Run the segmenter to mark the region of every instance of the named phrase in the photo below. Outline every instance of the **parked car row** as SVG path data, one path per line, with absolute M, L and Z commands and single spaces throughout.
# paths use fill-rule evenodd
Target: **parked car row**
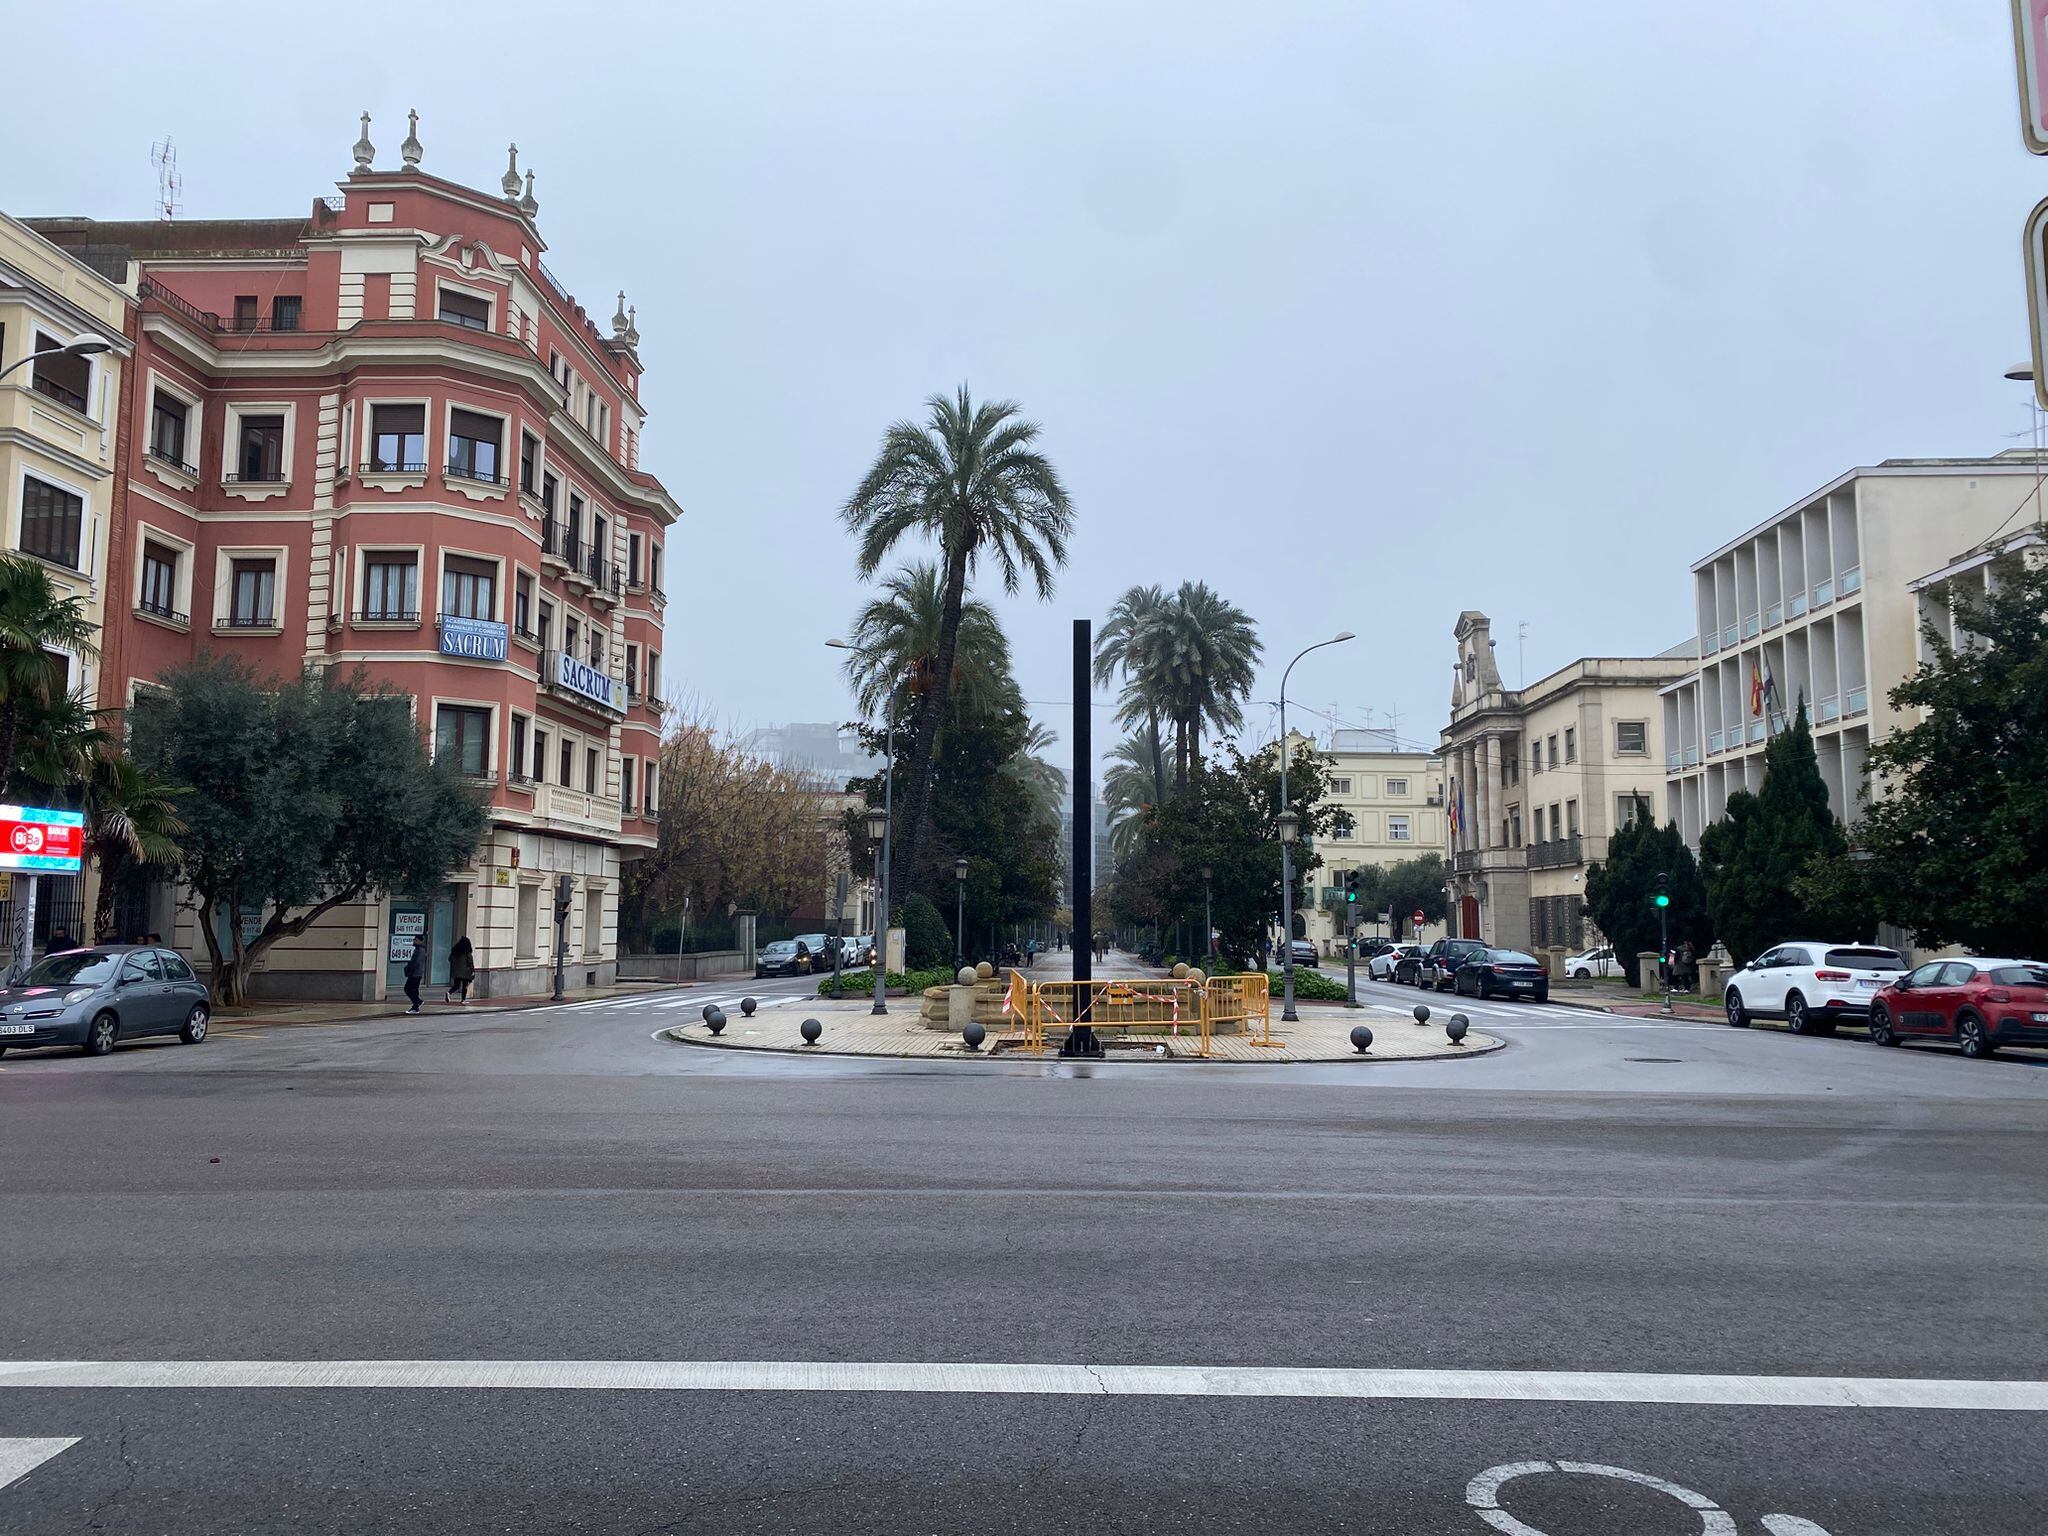
M 757 950 L 756 978 L 805 974 L 815 971 L 830 971 L 833 967 L 832 947 L 835 941 L 829 934 L 815 933 L 770 942 Z M 842 969 L 858 969 L 874 964 L 876 948 L 874 935 L 849 935 L 837 941 L 842 951 L 839 963 Z
M 120 1041 L 153 1035 L 175 1034 L 188 1045 L 204 1041 L 211 1021 L 208 987 L 176 951 L 145 946 L 103 945 L 48 954 L 0 992 L 0 1055 L 10 1048 L 75 1044 L 87 1055 L 106 1055 Z
M 1915 1039 L 1954 1043 L 1966 1057 L 1985 1058 L 2004 1045 L 2048 1045 L 2048 963 L 2021 959 L 1970 957 L 1938 959 L 1910 969 L 1902 955 L 1883 947 L 1798 941 L 1769 949 L 1731 975 L 1722 995 L 1728 1024 L 1745 1028 L 1754 1018 L 1781 1018 L 1795 1034 L 1830 1034 L 1843 1022 L 1864 1023 L 1874 1044 L 1894 1047 Z

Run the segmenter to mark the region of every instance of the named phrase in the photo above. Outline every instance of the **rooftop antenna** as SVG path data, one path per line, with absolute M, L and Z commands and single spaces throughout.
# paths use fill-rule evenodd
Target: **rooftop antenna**
M 182 178 L 178 169 L 176 148 L 169 134 L 152 145 L 151 162 L 157 173 L 157 216 L 167 222 L 176 217 L 181 207 Z
M 1518 690 L 1526 685 L 1524 655 L 1524 648 L 1529 628 L 1527 621 L 1520 621 L 1518 624 L 1517 683 Z

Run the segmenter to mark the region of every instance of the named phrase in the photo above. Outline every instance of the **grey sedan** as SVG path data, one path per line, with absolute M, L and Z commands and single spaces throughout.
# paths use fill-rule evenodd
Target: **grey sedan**
M 108 1054 L 119 1040 L 174 1033 L 187 1043 L 196 1044 L 206 1037 L 210 1017 L 209 992 L 182 957 L 173 951 L 143 946 L 109 945 L 65 951 L 43 957 L 17 983 L 0 989 L 0 1053 L 11 1047 L 75 1045 L 91 1056 Z

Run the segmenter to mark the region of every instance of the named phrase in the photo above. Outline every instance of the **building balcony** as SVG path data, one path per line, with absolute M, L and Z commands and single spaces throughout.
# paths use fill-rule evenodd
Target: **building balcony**
M 1868 690 L 1866 686 L 1858 686 L 1847 691 L 1844 697 L 1843 713 L 1845 717 L 1865 714 L 1868 710 Z
M 622 819 L 620 802 L 610 793 L 590 794 L 557 784 L 536 784 L 534 788 L 534 816 L 570 830 L 616 834 L 620 831 Z
M 1582 840 L 1578 834 L 1572 834 L 1563 838 L 1528 844 L 1525 850 L 1528 868 L 1534 870 L 1572 867 L 1583 863 Z
M 375 630 L 407 630 L 420 628 L 422 616 L 418 609 L 406 610 L 395 608 L 376 608 L 350 613 L 350 625 L 356 629 Z
M 1479 854 L 1477 850 L 1469 849 L 1461 849 L 1452 853 L 1451 864 L 1454 872 L 1461 873 L 1475 872 L 1479 866 Z
M 151 445 L 145 451 L 147 458 L 154 463 L 170 469 L 183 476 L 196 481 L 199 475 L 197 466 L 185 462 L 178 454 L 157 445 Z
M 543 566 L 565 574 L 575 567 L 580 555 L 580 542 L 570 536 L 565 524 L 550 516 L 543 519 L 542 534 Z
M 169 603 L 145 599 L 134 605 L 134 614 L 180 631 L 190 631 L 190 614 L 179 611 Z
M 1841 714 L 1841 706 L 1839 697 L 1833 693 L 1820 698 L 1817 704 L 1815 717 L 1817 723 L 1828 723 L 1839 719 Z
M 1675 773 L 1681 770 L 1682 764 L 1682 755 L 1680 751 L 1670 749 L 1667 753 L 1667 773 Z
M 1862 585 L 1860 565 L 1843 571 L 1840 577 L 1840 593 L 1845 597 L 1859 591 Z

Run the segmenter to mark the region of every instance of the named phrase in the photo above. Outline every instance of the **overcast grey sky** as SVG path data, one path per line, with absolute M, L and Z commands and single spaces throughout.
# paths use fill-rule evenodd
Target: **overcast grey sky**
M 2019 145 L 2009 15 L 1998 0 L 1441 0 L 1359 3 L 685 3 L 630 9 L 506 4 L 289 7 L 17 5 L 7 20 L 15 69 L 0 156 L 0 206 L 15 214 L 147 215 L 153 137 L 176 138 L 188 216 L 293 215 L 343 175 L 362 109 L 387 162 L 417 106 L 428 171 L 491 188 L 514 138 L 536 180 L 551 269 L 601 314 L 621 286 L 638 305 L 652 416 L 643 457 L 688 508 L 670 547 L 669 676 L 737 723 L 843 718 L 851 707 L 823 642 L 863 600 L 836 514 L 887 424 L 958 381 L 1024 405 L 1075 495 L 1080 530 L 1056 601 L 1003 604 L 1025 690 L 1064 737 L 1070 618 L 1100 613 L 1131 582 L 1205 578 L 1256 616 L 1274 662 L 1343 627 L 1360 638 L 1302 664 L 1293 697 L 1430 742 L 1445 715 L 1456 613 L 1488 610 L 1511 683 L 1585 654 L 1657 650 L 1689 634 L 1689 562 L 1848 467 L 1890 456 L 1998 451 L 2028 426 L 2023 393 L 2000 374 L 2027 349 L 2019 232 L 2048 175 Z

